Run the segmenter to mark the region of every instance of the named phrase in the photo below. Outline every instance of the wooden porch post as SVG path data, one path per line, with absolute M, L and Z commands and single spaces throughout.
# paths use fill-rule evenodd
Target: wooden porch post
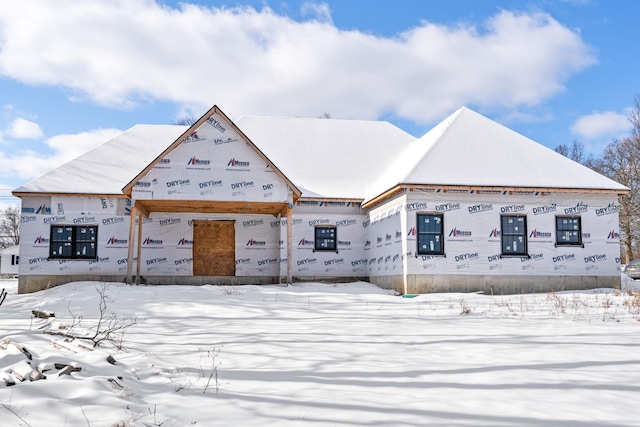
M 130 285 L 132 284 L 132 275 L 133 253 L 135 234 L 135 223 L 138 211 L 134 204 L 131 209 L 130 216 L 129 238 L 128 243 L 128 255 L 127 262 L 126 279 L 126 283 Z
M 143 219 L 142 215 L 139 215 L 138 223 L 137 244 L 137 248 L 136 271 L 136 285 L 140 285 L 140 275 L 141 255 L 142 233 L 142 229 Z
M 293 220 L 292 216 L 293 206 L 293 194 L 290 188 L 289 191 L 289 199 L 287 207 L 287 283 L 292 285 L 292 228 Z

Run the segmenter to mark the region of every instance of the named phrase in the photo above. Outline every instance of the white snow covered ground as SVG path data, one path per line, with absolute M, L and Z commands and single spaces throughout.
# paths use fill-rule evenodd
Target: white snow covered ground
M 33 294 L 16 295 L 16 280 L 0 282 L 10 292 L 0 310 L 0 425 L 5 426 L 301 426 L 639 426 L 640 416 L 640 287 L 623 275 L 623 291 L 605 290 L 500 296 L 473 294 L 434 294 L 403 298 L 364 282 L 344 284 L 296 284 L 292 286 L 128 286 L 120 283 L 76 282 Z M 64 335 L 93 335 L 96 330 L 101 300 L 107 304 L 102 321 L 113 320 L 126 328 L 95 348 L 89 339 L 67 339 Z M 33 317 L 32 310 L 56 313 L 49 319 Z

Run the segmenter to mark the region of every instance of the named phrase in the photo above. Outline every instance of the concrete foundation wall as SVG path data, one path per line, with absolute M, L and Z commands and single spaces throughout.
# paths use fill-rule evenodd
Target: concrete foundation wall
M 537 293 L 604 288 L 621 289 L 620 276 L 483 276 L 461 275 L 408 275 L 407 280 L 407 294 L 414 294 L 456 292 L 481 292 L 490 295 L 529 293 Z M 247 276 L 242 277 L 182 276 L 142 276 L 140 282 L 144 284 L 157 285 L 263 285 L 285 283 L 287 278 L 266 276 L 261 277 Z M 18 278 L 18 293 L 22 294 L 35 292 L 71 282 L 87 281 L 124 282 L 125 276 L 69 275 L 65 276 L 23 275 Z M 401 294 L 405 293 L 403 275 L 392 276 L 356 277 L 294 277 L 294 282 L 325 282 L 334 283 L 339 282 L 368 281 L 384 289 L 392 289 Z
M 621 289 L 620 276 L 531 276 L 517 275 L 495 276 L 451 275 L 408 275 L 407 280 L 407 294 L 414 294 L 449 292 L 482 292 L 489 295 L 554 292 L 572 290 L 581 290 L 599 288 L 606 288 Z M 384 289 L 391 289 L 404 294 L 404 280 L 402 274 L 393 276 L 384 276 L 370 277 L 370 282 Z
M 231 277 L 225 276 L 216 277 L 210 276 L 141 276 L 140 284 L 161 285 L 246 285 L 275 284 L 279 283 L 279 277 L 264 276 L 260 277 L 254 276 Z M 125 282 L 125 276 L 121 275 L 68 275 L 64 276 L 50 275 L 49 276 L 41 275 L 23 276 L 18 277 L 18 294 L 31 293 L 50 288 L 71 282 L 88 281 L 115 282 Z M 135 284 L 135 276 L 133 281 Z

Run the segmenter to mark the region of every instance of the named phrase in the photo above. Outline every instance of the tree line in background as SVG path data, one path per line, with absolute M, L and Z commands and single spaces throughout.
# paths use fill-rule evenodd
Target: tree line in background
M 20 211 L 20 207 L 7 207 L 0 215 L 0 248 L 10 247 L 19 244 Z
M 615 139 L 607 145 L 600 156 L 587 155 L 582 144 L 576 141 L 569 145 L 563 144 L 556 147 L 555 151 L 600 173 L 628 187 L 629 193 L 619 197 L 619 212 L 621 253 L 623 262 L 626 263 L 640 256 L 640 120 L 640 94 L 634 97 L 633 107 L 628 116 L 632 126 L 630 134 L 621 139 Z

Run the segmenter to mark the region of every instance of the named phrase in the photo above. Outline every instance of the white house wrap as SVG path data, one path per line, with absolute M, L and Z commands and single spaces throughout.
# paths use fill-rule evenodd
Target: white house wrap
M 449 291 L 478 291 L 504 293 L 619 286 L 620 253 L 617 197 L 627 188 L 463 107 L 419 139 L 385 122 L 314 119 L 242 117 L 234 123 L 215 106 L 190 127 L 137 125 L 114 139 L 14 191 L 22 200 L 19 292 L 30 292 L 74 280 L 122 280 L 160 284 L 254 284 L 304 280 L 365 280 L 406 293 Z

